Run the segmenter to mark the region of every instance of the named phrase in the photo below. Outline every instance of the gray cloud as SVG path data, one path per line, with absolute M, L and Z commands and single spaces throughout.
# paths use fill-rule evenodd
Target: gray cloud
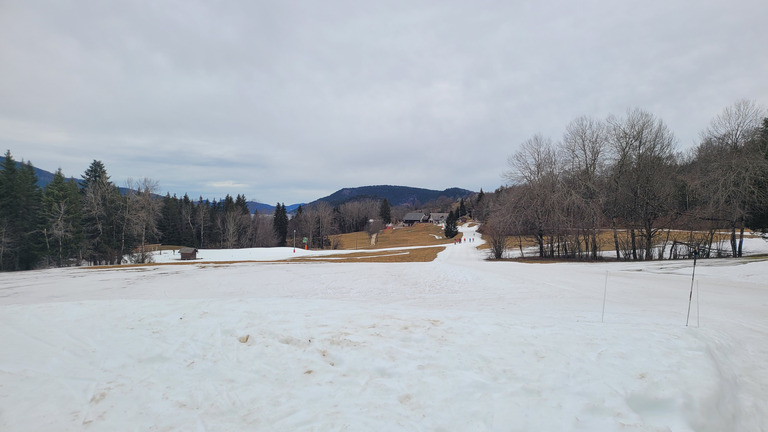
M 594 0 L 581 2 L 388 2 L 381 4 L 347 1 L 316 2 L 86 1 L 11 0 L 0 5 L 0 145 L 46 169 L 61 167 L 67 175 L 79 176 L 94 158 L 104 161 L 114 181 L 151 176 L 166 192 L 218 198 L 230 192 L 271 203 L 308 201 L 344 187 L 371 184 L 400 184 L 441 189 L 453 186 L 491 190 L 501 184 L 507 156 L 535 132 L 558 139 L 569 120 L 582 115 L 603 116 L 639 106 L 662 118 L 678 136 L 682 148 L 692 146 L 711 118 L 739 98 L 751 98 L 764 105 L 768 100 L 768 58 L 762 55 L 768 39 L 763 20 L 768 14 L 768 4 L 762 0 L 668 2 L 654 0 L 640 4 Z

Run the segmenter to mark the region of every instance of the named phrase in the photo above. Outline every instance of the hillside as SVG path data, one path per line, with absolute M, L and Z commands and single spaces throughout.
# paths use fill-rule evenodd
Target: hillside
M 344 188 L 328 196 L 319 199 L 312 203 L 323 201 L 335 206 L 342 204 L 345 202 L 369 198 L 372 199 L 387 199 L 390 205 L 394 206 L 406 204 L 423 203 L 435 200 L 441 197 L 456 199 L 464 198 L 474 193 L 469 190 L 458 188 L 450 188 L 443 191 L 412 187 L 402 186 L 380 185 L 349 188 Z
M 54 173 L 38 168 L 33 165 L 34 172 L 38 179 L 37 184 L 40 188 L 43 188 L 49 183 L 53 180 Z M 5 156 L 0 156 L 0 164 L 4 164 L 5 160 Z M 20 168 L 22 161 L 17 161 L 16 164 Z M 75 181 L 79 184 L 81 180 L 75 178 Z
M 372 199 L 376 200 L 387 199 L 391 206 L 420 203 L 422 204 L 443 197 L 454 199 L 466 198 L 475 192 L 459 188 L 449 188 L 441 191 L 415 187 L 384 185 L 373 185 L 341 189 L 328 196 L 320 198 L 307 205 L 312 205 L 322 201 L 336 207 L 346 202 L 367 199 Z M 255 210 L 262 214 L 272 214 L 276 206 L 257 202 L 249 201 L 248 206 L 252 213 Z M 288 213 L 295 211 L 299 204 L 286 205 Z

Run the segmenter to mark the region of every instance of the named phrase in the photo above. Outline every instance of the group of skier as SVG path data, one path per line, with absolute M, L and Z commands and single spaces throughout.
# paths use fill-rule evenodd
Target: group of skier
M 454 245 L 459 244 L 463 242 L 470 242 L 470 243 L 474 242 L 474 237 L 468 237 L 470 238 L 464 237 L 460 238 L 462 239 L 454 239 Z

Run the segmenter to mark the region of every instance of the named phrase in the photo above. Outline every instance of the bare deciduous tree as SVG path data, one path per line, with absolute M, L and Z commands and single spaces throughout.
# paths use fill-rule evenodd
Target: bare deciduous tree
M 557 151 L 551 140 L 540 135 L 536 135 L 523 143 L 520 150 L 511 157 L 508 162 L 511 169 L 505 175 L 510 181 L 524 191 L 520 198 L 525 204 L 525 217 L 530 223 L 530 229 L 538 244 L 540 257 L 553 256 L 555 252 L 555 241 L 557 224 L 560 188 L 559 183 L 561 179 L 559 173 Z
M 333 233 L 333 209 L 328 203 L 321 201 L 314 205 L 310 211 L 315 228 L 314 230 L 317 234 L 315 240 L 319 245 L 321 249 L 325 248 L 327 242 L 328 236 Z
M 127 197 L 127 213 L 126 217 L 129 222 L 130 231 L 138 238 L 139 246 L 136 256 L 135 261 L 140 263 L 151 262 L 151 255 L 146 247 L 148 240 L 154 241 L 159 237 L 160 233 L 158 229 L 158 220 L 161 214 L 162 202 L 156 194 L 158 190 L 158 183 L 148 178 L 144 178 L 138 181 L 128 180 L 127 184 L 130 191 Z
M 577 244 L 581 244 L 578 240 L 578 231 L 583 232 L 585 249 L 589 251 L 590 258 L 597 259 L 599 250 L 597 238 L 598 231 L 602 223 L 602 211 L 604 206 L 603 179 L 603 173 L 607 155 L 607 140 L 606 127 L 603 122 L 587 117 L 579 117 L 567 125 L 563 141 L 564 155 L 570 194 L 569 199 L 573 211 L 572 218 L 584 223 L 577 227 Z
M 638 259 L 638 250 L 648 259 L 653 259 L 653 240 L 660 228 L 656 225 L 656 221 L 670 210 L 672 203 L 675 167 L 674 136 L 664 123 L 649 113 L 639 109 L 628 110 L 626 117 L 620 118 L 612 116 L 608 119 L 609 138 L 613 151 L 613 170 L 611 174 L 614 187 L 612 205 L 614 236 L 616 240 L 616 218 L 622 216 L 628 224 L 630 232 L 632 259 Z M 636 231 L 640 231 L 641 246 L 637 244 Z M 619 254 L 618 241 L 616 241 L 617 257 Z
M 355 232 L 363 231 L 366 225 L 370 219 L 375 219 L 379 212 L 379 202 L 367 199 L 365 200 L 357 200 L 344 203 L 338 207 L 339 219 L 339 228 L 342 233 Z
M 733 256 L 741 256 L 745 225 L 746 220 L 754 209 L 768 200 L 768 194 L 761 182 L 768 172 L 768 163 L 762 150 L 757 145 L 761 122 L 764 111 L 751 101 L 740 100 L 713 119 L 710 125 L 702 134 L 702 141 L 696 151 L 696 173 L 694 186 L 706 207 L 704 214 L 716 224 L 725 222 L 729 227 L 731 252 Z

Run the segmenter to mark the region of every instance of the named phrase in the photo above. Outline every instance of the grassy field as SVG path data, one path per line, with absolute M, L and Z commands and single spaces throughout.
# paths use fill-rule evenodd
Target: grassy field
M 453 243 L 454 239 L 445 238 L 441 227 L 433 224 L 417 224 L 411 227 L 389 228 L 376 235 L 375 244 L 371 244 L 371 236 L 365 232 L 343 234 L 332 236 L 332 243 L 338 245 L 339 250 L 351 250 L 358 249 L 362 252 L 352 254 L 348 253 L 322 257 L 302 259 L 297 261 L 365 262 L 428 262 L 434 260 L 439 252 L 443 250 L 444 245 Z M 407 248 L 421 247 L 417 249 L 390 250 L 382 251 L 380 249 Z M 454 238 L 461 239 L 461 233 Z

